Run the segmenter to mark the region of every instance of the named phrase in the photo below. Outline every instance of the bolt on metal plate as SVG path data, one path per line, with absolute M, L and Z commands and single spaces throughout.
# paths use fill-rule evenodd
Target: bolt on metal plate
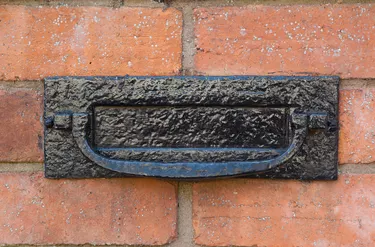
M 246 76 L 214 77 L 195 76 L 191 77 L 127 77 L 54 77 L 45 79 L 45 110 L 44 114 L 45 126 L 45 176 L 49 178 L 79 178 L 145 176 L 173 179 L 200 179 L 234 177 L 249 177 L 315 180 L 332 180 L 337 178 L 337 148 L 338 133 L 337 122 L 339 77 L 298 77 Z

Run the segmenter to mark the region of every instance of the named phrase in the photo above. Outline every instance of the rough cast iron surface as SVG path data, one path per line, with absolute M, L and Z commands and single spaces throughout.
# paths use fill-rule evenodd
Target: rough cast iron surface
M 84 156 L 73 137 L 69 118 L 64 113 L 88 113 L 91 117 L 91 127 L 87 130 L 88 140 L 98 153 L 105 157 L 123 160 L 174 162 L 215 162 L 264 160 L 279 156 L 287 149 L 293 137 L 290 120 L 290 115 L 297 112 L 307 114 L 320 113 L 327 114 L 327 120 L 323 117 L 311 119 L 310 126 L 328 125 L 323 129 L 310 128 L 302 146 L 293 157 L 280 167 L 263 173 L 251 174 L 242 174 L 247 177 L 260 177 L 306 179 L 335 179 L 337 175 L 337 131 L 338 77 L 153 77 L 61 77 L 45 79 L 45 121 L 49 127 L 45 127 L 45 176 L 51 178 L 120 177 L 129 175 L 108 170 L 99 166 Z M 208 153 L 207 148 L 216 150 Z
M 244 148 L 257 147 L 279 147 L 285 143 L 286 135 L 286 130 L 285 126 L 286 120 L 285 109 L 259 108 L 190 107 L 96 107 L 95 112 L 95 142 L 98 147 L 175 147 L 186 148 L 215 147 L 240 147 Z

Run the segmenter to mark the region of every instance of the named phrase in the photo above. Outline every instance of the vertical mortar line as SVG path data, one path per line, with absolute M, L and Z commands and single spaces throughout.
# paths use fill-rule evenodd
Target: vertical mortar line
M 182 38 L 182 68 L 181 75 L 194 75 L 194 62 L 195 48 L 194 25 L 194 17 L 193 13 L 194 9 L 193 7 L 194 3 L 187 3 L 182 6 L 183 21 Z
M 178 182 L 178 217 L 177 222 L 178 236 L 175 241 L 168 245 L 168 247 L 198 247 L 194 243 L 194 234 L 192 218 L 193 211 L 192 208 L 192 198 L 193 194 L 192 189 L 193 182 Z

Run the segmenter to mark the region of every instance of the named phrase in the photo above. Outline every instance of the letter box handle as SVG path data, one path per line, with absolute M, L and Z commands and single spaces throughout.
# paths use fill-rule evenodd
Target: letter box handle
M 97 153 L 91 146 L 87 139 L 87 130 L 89 127 L 89 115 L 86 113 L 73 113 L 72 131 L 73 136 L 78 146 L 84 155 L 93 162 L 102 167 L 110 170 L 131 175 L 170 178 L 183 178 L 187 179 L 238 176 L 254 173 L 259 173 L 266 172 L 281 165 L 293 157 L 301 147 L 307 135 L 308 129 L 308 119 L 306 114 L 293 113 L 291 116 L 291 126 L 293 137 L 290 145 L 285 152 L 278 156 L 271 159 L 252 161 L 237 161 L 223 162 L 172 162 L 168 163 L 160 162 L 135 161 L 114 159 L 105 157 Z

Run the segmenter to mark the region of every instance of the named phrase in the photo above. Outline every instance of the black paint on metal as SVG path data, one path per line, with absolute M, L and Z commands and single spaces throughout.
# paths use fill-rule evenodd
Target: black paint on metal
M 62 77 L 46 78 L 45 83 L 45 175 L 49 178 L 71 178 L 145 176 L 179 179 L 193 179 L 235 177 L 288 178 L 293 179 L 337 179 L 337 114 L 339 77 L 249 77 L 241 76 L 219 77 L 126 77 Z

